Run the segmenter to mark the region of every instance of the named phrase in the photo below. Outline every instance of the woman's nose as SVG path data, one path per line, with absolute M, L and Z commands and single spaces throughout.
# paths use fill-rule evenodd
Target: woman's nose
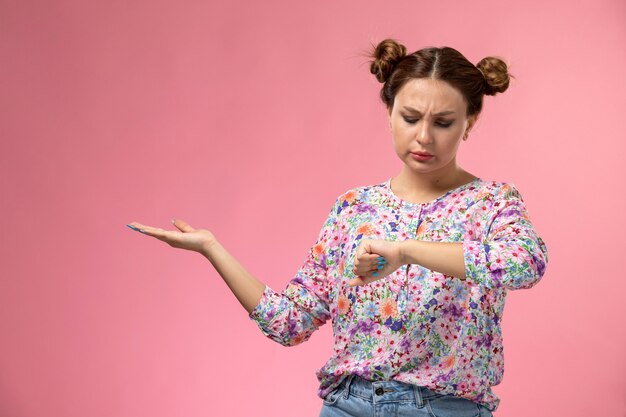
M 432 142 L 432 137 L 430 127 L 428 123 L 424 122 L 422 122 L 420 126 L 418 128 L 416 136 L 417 141 L 423 144 L 424 144 Z

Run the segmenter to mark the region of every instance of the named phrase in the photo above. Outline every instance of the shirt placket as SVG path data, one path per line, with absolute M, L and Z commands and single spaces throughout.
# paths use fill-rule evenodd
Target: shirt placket
M 404 321 L 405 317 L 410 294 L 409 291 L 409 273 L 411 265 L 408 264 L 404 266 L 404 281 L 401 287 L 396 300 L 398 307 L 398 311 Z M 422 221 L 423 204 L 420 204 L 416 217 L 411 218 L 406 227 L 406 233 L 409 239 L 417 239 L 417 231 Z

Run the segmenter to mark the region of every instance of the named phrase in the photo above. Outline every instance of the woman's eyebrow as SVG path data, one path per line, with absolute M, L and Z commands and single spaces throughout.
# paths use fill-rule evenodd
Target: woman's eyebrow
M 403 109 L 411 112 L 416 113 L 421 115 L 422 113 L 419 111 L 415 109 L 408 106 L 403 106 Z M 436 116 L 439 116 L 457 113 L 454 111 L 445 111 L 434 114 L 432 115 Z

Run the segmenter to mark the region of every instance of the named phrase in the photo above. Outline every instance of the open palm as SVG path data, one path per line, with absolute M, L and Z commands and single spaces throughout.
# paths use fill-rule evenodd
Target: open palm
M 207 247 L 214 243 L 215 237 L 209 230 L 203 229 L 195 229 L 183 220 L 175 219 L 171 222 L 179 230 L 172 230 L 170 231 L 155 227 L 153 227 L 134 222 L 129 223 L 128 226 L 132 229 L 154 237 L 165 242 L 173 247 L 204 253 Z

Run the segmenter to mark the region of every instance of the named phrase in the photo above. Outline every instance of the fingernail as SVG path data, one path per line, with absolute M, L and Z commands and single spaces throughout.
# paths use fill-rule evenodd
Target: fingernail
M 378 272 L 375 272 L 371 275 L 375 276 L 378 276 Z
M 378 268 L 380 270 L 384 268 L 384 265 L 379 265 Z
M 129 224 L 127 224 L 128 227 L 132 229 L 132 230 L 139 231 L 139 229 Z
M 139 229 L 139 231 L 145 234 L 146 234 L 145 230 L 141 229 Z
M 171 221 L 174 225 L 176 219 L 171 219 Z

